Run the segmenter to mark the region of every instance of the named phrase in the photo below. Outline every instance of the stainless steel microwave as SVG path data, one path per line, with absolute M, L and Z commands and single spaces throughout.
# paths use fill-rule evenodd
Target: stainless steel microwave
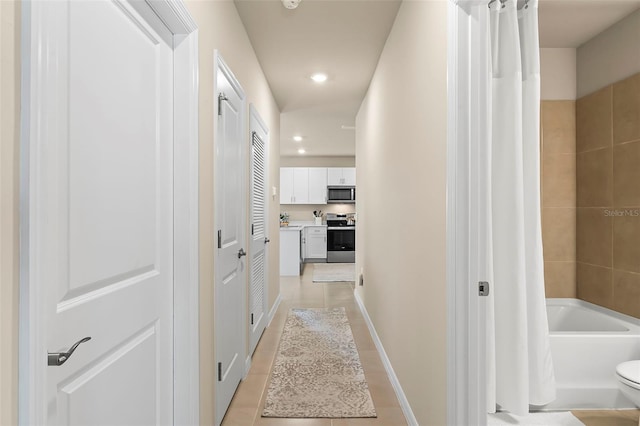
M 356 190 L 354 186 L 329 186 L 327 189 L 327 203 L 355 203 L 356 199 Z

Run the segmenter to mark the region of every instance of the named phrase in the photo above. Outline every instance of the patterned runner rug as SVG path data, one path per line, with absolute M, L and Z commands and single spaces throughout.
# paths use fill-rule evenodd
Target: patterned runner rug
M 288 314 L 269 385 L 262 417 L 314 418 L 377 417 L 345 310 L 345 308 L 329 308 L 291 309 Z

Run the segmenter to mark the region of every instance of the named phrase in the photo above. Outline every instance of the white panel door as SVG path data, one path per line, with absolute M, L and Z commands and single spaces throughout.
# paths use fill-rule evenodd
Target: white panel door
M 293 204 L 293 194 L 294 190 L 293 186 L 294 172 L 294 168 L 284 167 L 280 169 L 280 204 Z
M 37 120 L 43 146 L 32 146 L 31 169 L 30 228 L 33 250 L 29 257 L 31 277 L 47 289 L 42 312 L 46 319 L 46 343 L 49 353 L 65 352 L 75 341 L 90 336 L 63 365 L 46 366 L 44 398 L 47 425 L 114 425 L 169 424 L 173 421 L 173 105 L 172 81 L 173 55 L 169 35 L 153 21 L 154 28 L 126 3 L 103 1 L 57 1 L 38 8 L 49 55 L 57 60 L 46 83 L 44 114 Z
M 250 118 L 251 144 L 251 233 L 249 254 L 250 258 L 249 319 L 249 354 L 253 353 L 266 326 L 267 316 L 267 249 L 269 240 L 267 230 L 268 217 L 267 198 L 268 179 L 267 160 L 267 151 L 268 135 L 266 127 L 252 105 Z
M 308 194 L 308 185 L 309 181 L 308 174 L 308 168 L 295 167 L 293 171 L 293 204 L 307 204 L 309 199 Z
M 216 424 L 220 423 L 244 373 L 246 329 L 245 325 L 246 305 L 246 224 L 247 183 L 245 178 L 247 157 L 245 131 L 245 96 L 239 84 L 220 56 L 216 54 L 216 95 L 218 99 L 217 120 L 215 143 L 215 217 L 218 236 L 218 247 L 214 266 L 216 271 L 215 286 L 215 348 L 218 379 L 216 390 Z
M 320 168 L 314 167 L 308 169 L 308 186 L 309 190 L 308 195 L 309 195 L 308 202 L 310 204 L 327 204 L 327 168 Z

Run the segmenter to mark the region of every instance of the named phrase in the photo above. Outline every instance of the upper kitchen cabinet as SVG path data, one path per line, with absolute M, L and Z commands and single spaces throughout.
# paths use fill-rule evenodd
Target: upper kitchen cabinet
M 316 167 L 308 169 L 308 204 L 327 204 L 327 168 L 321 168 Z
M 327 168 L 327 186 L 356 186 L 356 175 L 355 168 Z
M 326 204 L 327 188 L 327 168 L 282 167 L 280 170 L 280 204 Z
M 309 191 L 308 187 L 309 183 L 309 177 L 308 168 L 292 167 L 285 167 L 280 169 L 280 204 L 309 204 Z

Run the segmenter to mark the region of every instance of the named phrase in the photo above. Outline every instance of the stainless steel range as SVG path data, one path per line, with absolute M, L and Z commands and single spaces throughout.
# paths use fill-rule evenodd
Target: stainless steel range
M 353 219 L 353 214 L 343 214 L 327 213 L 327 263 L 355 263 L 355 222 Z

